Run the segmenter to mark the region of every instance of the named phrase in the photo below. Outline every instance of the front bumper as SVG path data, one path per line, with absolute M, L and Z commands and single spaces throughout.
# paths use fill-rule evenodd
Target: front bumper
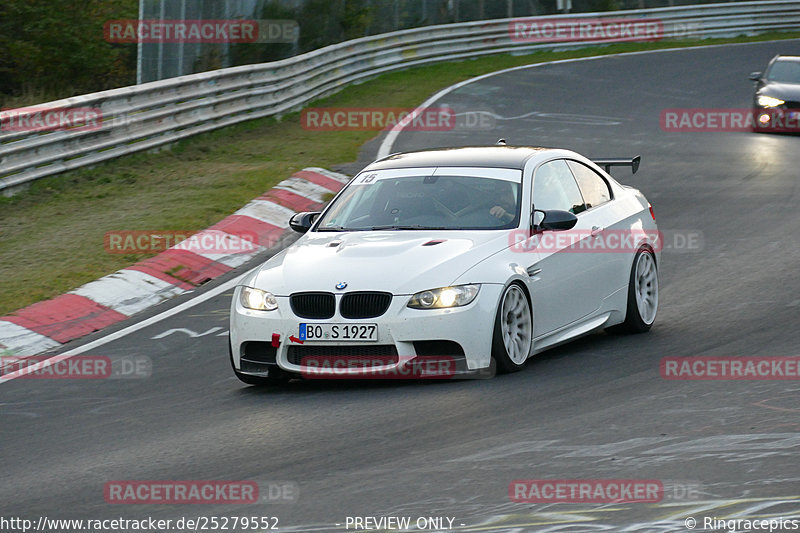
M 276 368 L 309 378 L 348 377 L 348 372 L 354 377 L 425 377 L 425 368 L 440 373 L 439 377 L 451 377 L 469 374 L 477 370 L 490 368 L 492 338 L 497 307 L 503 288 L 501 284 L 482 284 L 477 297 L 468 305 L 456 308 L 420 310 L 408 308 L 409 295 L 394 295 L 387 310 L 381 317 L 364 319 L 345 319 L 339 313 L 340 294 L 336 295 L 336 311 L 333 317 L 323 320 L 301 318 L 293 313 L 287 296 L 277 297 L 278 309 L 271 311 L 254 311 L 241 305 L 239 297 L 241 287 L 236 288 L 232 301 L 230 327 L 232 361 L 235 369 L 241 373 L 263 377 Z M 377 324 L 377 342 L 299 341 L 300 323 L 326 324 L 361 323 Z M 356 359 L 370 362 L 369 366 L 345 371 L 346 361 Z M 447 365 L 430 366 L 431 360 L 448 361 Z
M 756 128 L 760 130 L 784 133 L 800 133 L 800 108 L 793 106 L 782 105 L 777 107 L 764 107 L 754 104 L 753 115 L 753 120 Z

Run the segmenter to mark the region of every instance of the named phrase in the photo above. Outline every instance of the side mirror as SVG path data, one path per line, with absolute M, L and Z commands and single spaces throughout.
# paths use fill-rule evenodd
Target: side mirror
M 761 80 L 762 74 L 761 72 L 753 72 L 749 75 L 749 79 L 756 82 Z
M 539 230 L 551 230 L 558 231 L 571 229 L 576 225 L 577 221 L 576 215 L 567 211 L 559 210 L 546 210 L 548 211 L 535 210 L 533 214 L 541 213 L 542 217 L 539 223 L 535 227 Z M 535 217 L 535 219 L 540 217 Z
M 320 214 L 320 212 L 300 212 L 292 216 L 289 221 L 289 225 L 291 229 L 299 233 L 306 233 Z

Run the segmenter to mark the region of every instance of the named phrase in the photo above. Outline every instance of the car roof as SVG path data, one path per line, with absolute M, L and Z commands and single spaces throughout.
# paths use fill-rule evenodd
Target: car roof
M 781 55 L 777 55 L 775 58 L 776 61 L 789 61 L 800 62 L 800 56 Z
M 446 148 L 404 153 L 392 154 L 369 165 L 365 170 L 377 170 L 399 168 L 432 167 L 475 167 L 523 169 L 528 159 L 544 151 L 553 149 L 540 147 L 488 146 L 473 146 L 469 147 Z

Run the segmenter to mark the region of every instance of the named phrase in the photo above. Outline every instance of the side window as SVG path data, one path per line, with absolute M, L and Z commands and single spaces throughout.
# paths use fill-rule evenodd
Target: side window
M 587 209 L 600 205 L 611 200 L 611 195 L 609 187 L 606 181 L 592 169 L 581 163 L 573 161 L 569 161 L 568 163 L 573 172 L 583 196 Z
M 573 176 L 565 160 L 554 160 L 540 166 L 536 171 L 533 184 L 533 203 L 535 209 L 544 210 L 563 210 L 578 214 L 586 209 L 582 196 Z

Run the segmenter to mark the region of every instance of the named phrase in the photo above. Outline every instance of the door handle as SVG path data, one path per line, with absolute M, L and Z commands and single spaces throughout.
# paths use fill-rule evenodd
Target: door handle
M 596 237 L 600 236 L 599 235 L 603 230 L 604 229 L 598 226 L 593 226 L 591 230 L 591 236 Z

